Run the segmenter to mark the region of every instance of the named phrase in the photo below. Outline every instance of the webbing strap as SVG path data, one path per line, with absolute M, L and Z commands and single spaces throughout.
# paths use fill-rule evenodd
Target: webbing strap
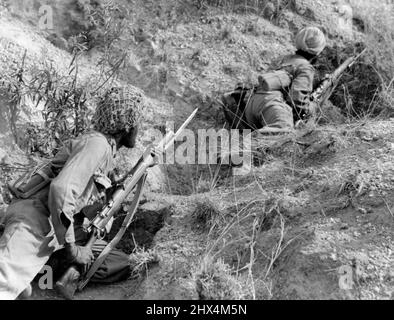
M 78 290 L 82 291 L 96 272 L 100 267 L 108 256 L 111 251 L 115 248 L 122 238 L 130 225 L 134 217 L 136 211 L 138 207 L 142 193 L 143 187 L 145 183 L 147 174 L 144 174 L 139 181 L 137 187 L 132 203 L 124 220 L 121 227 L 116 235 L 109 244 L 105 247 L 82 280 L 80 282 L 78 286 Z

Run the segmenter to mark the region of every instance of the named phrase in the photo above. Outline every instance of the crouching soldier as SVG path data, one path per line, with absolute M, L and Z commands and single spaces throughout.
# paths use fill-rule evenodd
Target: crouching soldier
M 238 107 L 236 112 L 227 107 L 227 113 L 235 114 L 239 124 L 238 128 L 257 130 L 261 129 L 266 130 L 271 128 L 283 130 L 290 130 L 294 128 L 294 122 L 313 112 L 313 110 L 308 110 L 308 99 L 313 90 L 315 71 L 313 64 L 319 54 L 322 52 L 326 45 L 326 40 L 322 31 L 315 27 L 306 27 L 297 34 L 295 41 L 297 50 L 296 53 L 285 57 L 276 65 L 271 68 L 267 73 L 259 77 L 259 83 L 254 89 L 252 94 L 245 94 L 245 89 L 240 96 L 244 103 L 244 107 L 239 108 L 242 103 L 238 103 Z M 227 96 L 223 101 L 225 105 L 234 105 L 234 100 Z
M 92 121 L 94 129 L 78 138 L 68 142 L 49 163 L 38 170 L 24 183 L 11 188 L 17 199 L 8 207 L 4 223 L 5 229 L 0 241 L 0 299 L 14 299 L 21 295 L 31 295 L 31 282 L 48 262 L 60 276 L 72 263 L 82 268 L 92 262 L 95 251 L 101 251 L 105 245 L 102 241 L 98 241 L 92 250 L 83 246 L 88 240 L 88 235 L 84 230 L 82 224 L 89 212 L 98 212 L 90 209 L 105 201 L 105 190 L 111 187 L 111 182 L 108 176 L 113 168 L 113 162 L 116 152 L 120 147 L 133 148 L 136 141 L 140 111 L 144 100 L 141 94 L 122 88 L 114 88 L 107 92 L 98 105 Z M 91 281 L 106 283 L 128 278 L 130 270 L 128 256 L 114 249 Z

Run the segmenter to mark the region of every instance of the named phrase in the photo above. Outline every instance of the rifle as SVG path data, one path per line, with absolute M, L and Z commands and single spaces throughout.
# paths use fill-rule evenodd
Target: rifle
M 359 55 L 355 56 L 349 58 L 344 62 L 331 74 L 326 77 L 322 82 L 318 88 L 313 92 L 310 99 L 310 103 L 321 108 L 324 104 L 330 97 L 336 88 L 341 78 L 346 70 L 354 65 L 357 61 L 368 49 L 364 49 Z
M 82 291 L 107 257 L 110 252 L 120 241 L 132 221 L 137 208 L 139 204 L 140 198 L 147 174 L 147 169 L 157 164 L 156 159 L 157 153 L 163 153 L 173 144 L 183 131 L 193 119 L 198 111 L 197 108 L 183 124 L 175 134 L 173 131 L 168 132 L 155 149 L 148 148 L 139 160 L 134 168 L 121 179 L 122 183 L 118 184 L 107 203 L 90 222 L 87 229 L 90 234 L 89 242 L 84 246 L 92 248 L 94 244 L 98 239 L 102 239 L 105 234 L 106 227 L 114 216 L 120 209 L 123 202 L 132 191 L 135 190 L 133 200 L 131 205 L 121 227 L 116 235 L 108 245 L 104 249 L 86 273 L 81 278 L 81 273 L 76 265 L 71 266 L 56 283 L 55 289 L 67 299 L 72 300 L 76 291 Z M 154 149 L 156 154 L 152 153 Z

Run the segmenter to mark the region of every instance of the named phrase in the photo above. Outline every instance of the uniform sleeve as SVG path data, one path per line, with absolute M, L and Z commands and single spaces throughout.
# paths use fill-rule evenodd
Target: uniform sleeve
M 290 99 L 292 103 L 296 106 L 302 106 L 306 102 L 313 90 L 313 84 L 315 71 L 314 66 L 305 64 L 300 65 L 292 82 L 289 94 Z
M 61 171 L 51 184 L 49 194 L 49 207 L 57 238 L 60 244 L 75 242 L 73 223 L 73 217 L 80 206 L 79 202 L 87 187 L 93 175 L 98 169 L 110 156 L 110 151 L 105 140 L 101 138 L 90 138 L 78 142 L 73 146 L 67 161 Z
M 66 163 L 69 157 L 70 157 L 71 143 L 70 141 L 67 141 L 65 145 L 59 151 L 51 161 L 51 162 L 52 169 L 56 175 L 59 173 Z

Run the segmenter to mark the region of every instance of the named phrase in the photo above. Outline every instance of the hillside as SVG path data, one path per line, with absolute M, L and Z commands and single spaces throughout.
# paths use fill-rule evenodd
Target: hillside
M 311 24 L 321 27 L 328 37 L 328 47 L 319 64 L 320 77 L 366 46 L 368 54 L 345 75 L 318 123 L 309 125 L 293 134 L 255 137 L 253 144 L 254 165 L 248 175 L 236 176 L 231 167 L 214 165 L 167 165 L 151 169 L 144 199 L 129 233 L 120 245 L 130 256 L 130 263 L 136 265 L 135 277 L 123 283 L 106 286 L 90 286 L 76 299 L 389 299 L 394 299 L 394 238 L 394 189 L 393 60 L 392 4 L 375 1 L 163 1 L 113 1 L 129 10 L 124 16 L 115 10 L 120 29 L 105 29 L 107 35 L 117 31 L 120 35 L 109 47 L 99 45 L 104 36 L 101 29 L 90 29 L 88 47 L 78 58 L 78 86 L 90 91 L 110 69 L 102 64 L 103 51 L 107 49 L 125 57 L 114 82 L 143 91 L 149 101 L 136 151 L 122 152 L 116 161 L 122 172 L 131 167 L 153 139 L 154 130 L 162 131 L 167 121 L 174 121 L 177 128 L 195 108 L 200 108 L 197 117 L 189 127 L 194 130 L 224 127 L 224 121 L 217 98 L 240 82 L 256 82 L 258 76 L 275 60 L 293 51 L 293 35 L 303 27 Z M 41 29 L 36 11 L 46 1 L 36 0 L 34 8 L 27 13 L 6 0 L 0 8 L 0 68 L 3 85 L 0 90 L 0 218 L 11 198 L 5 184 L 50 154 L 39 145 L 45 140 L 48 146 L 56 146 L 56 139 L 25 129 L 30 123 L 39 126 L 43 122 L 41 105 L 31 96 L 20 94 L 19 109 L 15 110 L 9 88 L 4 84 L 20 67 L 26 50 L 24 70 L 26 79 L 31 79 L 36 69 L 46 69 L 50 63 L 59 75 L 67 75 L 74 59 L 71 49 L 76 40 L 72 37 L 88 28 L 83 10 L 95 1 L 54 0 L 51 7 L 55 16 L 53 29 Z M 33 299 L 59 299 L 55 292 L 35 289 Z M 90 95 L 86 109 L 94 110 L 96 95 Z M 352 15 L 345 9 L 350 7 L 354 10 Z

